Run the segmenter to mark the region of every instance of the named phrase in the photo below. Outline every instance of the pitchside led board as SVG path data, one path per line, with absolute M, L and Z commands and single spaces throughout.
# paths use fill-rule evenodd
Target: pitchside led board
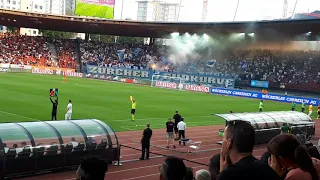
M 58 88 L 51 88 L 50 91 L 50 95 L 49 93 L 50 97 L 57 97 L 58 95 Z
M 81 16 L 93 17 L 97 17 L 109 19 L 113 19 L 114 17 L 114 10 L 115 0 L 76 0 L 76 9 L 75 14 Z

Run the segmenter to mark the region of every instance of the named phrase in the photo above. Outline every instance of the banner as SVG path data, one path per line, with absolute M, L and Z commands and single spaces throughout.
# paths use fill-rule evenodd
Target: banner
M 210 91 L 213 94 L 227 95 L 232 96 L 236 96 L 243 97 L 260 99 L 265 100 L 271 100 L 275 101 L 291 103 L 291 102 L 295 102 L 298 104 L 302 104 L 300 103 L 304 102 L 309 105 L 310 104 L 318 106 L 319 100 L 310 98 L 306 98 L 291 96 L 285 96 L 273 94 L 265 94 L 254 92 L 247 91 L 233 90 L 218 88 L 211 88 Z
M 251 87 L 255 87 L 268 88 L 269 82 L 267 81 L 263 81 L 251 80 Z
M 53 75 L 54 73 L 54 71 L 50 69 L 44 69 L 34 68 L 33 70 L 32 68 L 32 73 L 35 74 L 44 74 Z
M 187 84 L 188 85 L 185 85 L 184 89 L 186 90 L 200 92 L 204 92 L 208 93 L 210 92 L 210 88 L 206 86 L 191 85 Z
M 7 68 L 0 68 L 0 72 L 9 72 L 9 69 Z
M 82 78 L 83 77 L 83 73 L 73 72 L 63 71 L 63 73 L 61 74 L 71 77 L 78 77 Z
M 26 69 L 31 70 L 32 68 L 32 66 L 26 65 L 11 64 L 5 63 L 7 64 L 0 64 L 0 67 L 2 68 L 6 68 L 21 69 Z
M 74 72 L 75 72 L 75 69 L 62 68 L 52 67 L 37 66 L 32 66 L 32 70 L 33 69 L 48 70 L 57 71 L 59 75 L 61 72 L 61 71 Z
M 186 83 L 193 84 L 200 84 L 200 83 L 218 87 L 234 87 L 235 80 L 231 77 L 229 75 L 221 74 L 207 75 L 203 75 L 179 74 L 167 72 L 159 72 L 159 75 L 173 77 L 178 77 L 182 78 L 183 83 L 188 84 Z M 111 75 L 132 78 L 143 78 L 151 80 L 152 76 L 153 73 L 154 75 L 154 71 L 150 70 L 132 69 L 115 68 L 109 67 L 104 67 L 92 66 L 88 65 L 87 68 L 87 74 L 88 74 Z
M 172 89 L 176 89 L 177 87 L 177 83 L 167 82 L 160 81 L 156 81 L 156 82 L 155 86 L 160 87 Z
M 97 17 L 111 19 L 115 18 L 114 17 L 114 12 L 115 0 L 76 0 L 76 7 L 75 14 L 80 16 Z

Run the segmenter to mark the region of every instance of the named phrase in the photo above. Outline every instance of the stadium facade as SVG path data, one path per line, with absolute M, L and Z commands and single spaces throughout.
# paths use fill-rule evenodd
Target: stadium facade
M 299 13 L 295 14 L 294 19 L 320 19 L 320 10 L 315 11 L 310 13 Z
M 75 1 L 73 0 L 13 0 L 9 1 L 0 1 L 0 7 L 4 9 L 15 10 L 19 10 L 29 12 L 38 13 L 42 13 L 60 15 L 66 15 L 66 12 L 73 12 L 75 7 Z M 20 34 L 23 35 L 33 36 L 37 36 L 41 35 L 38 29 L 24 28 L 20 28 Z M 6 32 L 7 29 L 8 28 L 4 27 L 0 29 L 0 32 Z

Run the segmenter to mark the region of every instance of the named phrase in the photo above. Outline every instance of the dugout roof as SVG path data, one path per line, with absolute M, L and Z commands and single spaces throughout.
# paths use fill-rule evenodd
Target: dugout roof
M 0 123 L 0 144 L 4 143 L 11 148 L 13 144 L 21 144 L 19 143 L 24 142 L 32 147 L 35 147 L 41 144 L 44 146 L 50 146 L 54 143 L 58 146 L 70 143 L 72 141 L 71 138 L 75 138 L 78 143 L 82 142 L 86 147 L 90 144 L 92 139 L 99 143 L 104 140 L 108 148 L 115 148 L 119 146 L 118 142 L 117 137 L 115 133 L 112 128 L 103 122 L 99 120 L 91 119 L 85 120 L 56 121 L 54 121 L 20 122 L 22 123 Z M 0 145 L 0 151 L 4 147 Z
M 261 126 L 261 124 L 269 124 L 270 127 L 278 127 L 285 123 L 287 123 L 291 125 L 291 126 L 308 125 L 313 125 L 315 124 L 311 118 L 306 114 L 301 112 L 293 111 L 275 111 L 271 112 L 267 112 L 247 113 L 241 113 L 219 114 L 214 114 L 228 121 L 241 120 L 246 121 L 253 125 L 253 126 L 256 125 Z
M 242 22 L 233 22 L 217 23 L 213 22 L 203 23 L 199 22 L 193 23 L 179 23 L 157 22 L 122 21 L 116 20 L 111 20 L 95 18 L 86 18 L 75 16 L 67 16 L 44 14 L 0 9 L 0 24 L 6 26 L 22 27 L 49 30 L 66 31 L 73 32 L 106 34 L 110 35 L 125 36 L 148 37 L 158 38 L 167 36 L 174 32 L 185 33 L 196 33 L 217 34 L 244 33 L 254 33 L 257 35 L 265 36 L 265 34 L 280 34 L 287 38 L 293 38 L 299 35 L 311 32 L 317 34 L 320 32 L 320 19 L 304 20 L 292 20 L 270 21 Z

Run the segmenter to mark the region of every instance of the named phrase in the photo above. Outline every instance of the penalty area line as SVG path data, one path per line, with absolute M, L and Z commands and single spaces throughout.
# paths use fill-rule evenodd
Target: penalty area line
M 4 111 L 0 111 L 0 113 L 1 113 L 14 116 L 21 117 L 26 119 L 35 120 L 39 121 L 40 120 L 36 119 L 24 116 L 17 114 Z

